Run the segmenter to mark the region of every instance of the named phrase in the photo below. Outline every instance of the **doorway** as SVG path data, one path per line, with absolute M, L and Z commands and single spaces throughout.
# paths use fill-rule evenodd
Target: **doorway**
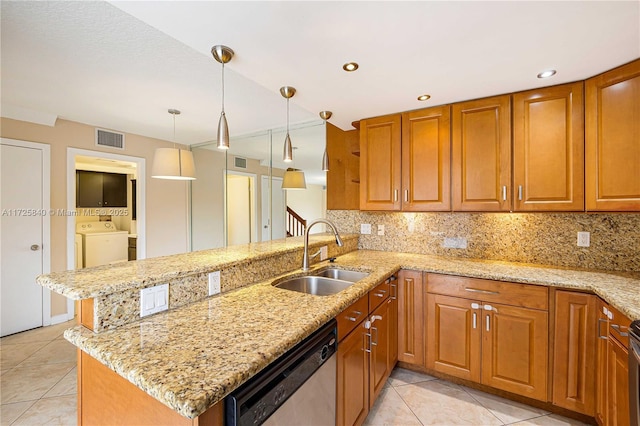
M 226 214 L 226 232 L 227 246 L 250 243 L 257 241 L 256 223 L 257 223 L 255 187 L 256 175 L 246 173 L 231 171 L 226 172 L 225 198 L 226 206 L 225 210 Z
M 0 335 L 3 336 L 51 324 L 51 292 L 35 282 L 36 275 L 50 272 L 50 216 L 56 213 L 50 211 L 50 145 L 7 139 L 2 138 L 0 148 L 0 206 L 2 213 L 0 220 L 1 244 L 2 250 L 0 255 L 1 271 L 0 277 L 1 307 Z
M 271 177 L 271 188 L 269 188 L 270 176 L 262 176 L 261 185 L 262 237 L 262 241 L 266 241 L 285 238 L 286 234 L 285 225 L 285 215 L 286 205 L 285 192 L 282 188 L 283 179 L 279 177 Z M 271 194 L 271 204 L 269 199 Z

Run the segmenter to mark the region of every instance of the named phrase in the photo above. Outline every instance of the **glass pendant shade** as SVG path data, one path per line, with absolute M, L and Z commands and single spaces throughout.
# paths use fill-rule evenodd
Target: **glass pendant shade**
M 327 151 L 325 148 L 322 161 L 322 171 L 329 171 L 329 160 Z
M 220 117 L 218 125 L 217 138 L 217 149 L 229 149 L 229 135 L 228 126 L 225 113 L 226 112 L 222 111 Z
M 153 178 L 179 180 L 195 180 L 195 170 L 193 152 L 177 148 L 156 148 L 151 174 Z
M 304 172 L 300 170 L 289 168 L 285 173 L 283 178 L 282 189 L 306 189 L 306 182 Z
M 288 131 L 285 138 L 285 140 L 283 152 L 283 161 L 286 162 L 292 162 L 293 160 L 293 149 L 290 137 Z

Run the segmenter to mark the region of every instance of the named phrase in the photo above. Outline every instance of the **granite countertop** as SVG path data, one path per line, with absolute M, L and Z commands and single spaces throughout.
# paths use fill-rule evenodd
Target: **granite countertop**
M 339 257 L 334 266 L 369 271 L 370 276 L 333 296 L 315 296 L 274 288 L 271 280 L 252 285 L 179 308 L 145 318 L 111 331 L 95 334 L 79 325 L 64 332 L 67 339 L 114 371 L 185 417 L 195 418 L 359 298 L 388 276 L 401 268 L 456 275 L 567 288 L 594 292 L 632 319 L 640 319 L 640 276 L 636 274 L 594 272 L 505 262 L 470 260 L 421 255 L 370 251 L 355 251 Z M 326 268 L 327 263 L 323 262 L 312 269 Z M 302 273 L 296 270 L 286 276 Z

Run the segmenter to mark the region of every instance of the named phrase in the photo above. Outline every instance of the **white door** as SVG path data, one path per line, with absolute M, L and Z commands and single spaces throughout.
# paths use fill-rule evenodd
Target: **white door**
M 1 171 L 0 175 L 1 243 L 1 264 L 0 283 L 1 313 L 0 332 L 2 336 L 42 326 L 43 322 L 43 288 L 35 282 L 36 276 L 43 273 L 43 222 L 49 214 L 48 206 L 43 205 L 43 175 L 44 159 L 42 150 L 19 146 L 8 145 L 3 142 L 0 155 Z
M 272 202 L 271 209 L 272 217 L 270 220 L 269 207 L 269 176 L 263 176 L 261 189 L 262 199 L 262 241 L 269 241 L 271 238 L 271 227 L 273 227 L 273 240 L 285 238 L 285 193 L 282 187 L 282 178 L 272 177 Z

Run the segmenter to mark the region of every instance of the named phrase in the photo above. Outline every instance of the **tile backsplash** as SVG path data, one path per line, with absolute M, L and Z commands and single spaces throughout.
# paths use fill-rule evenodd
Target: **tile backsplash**
M 329 210 L 326 217 L 335 222 L 340 233 L 360 233 L 361 224 L 371 224 L 371 234 L 360 235 L 359 249 L 391 251 L 531 263 L 559 266 L 621 271 L 640 271 L 640 213 L 449 213 L 369 212 L 350 210 Z M 590 232 L 590 247 L 577 247 L 577 232 Z M 379 225 L 383 225 L 384 235 L 378 235 Z

